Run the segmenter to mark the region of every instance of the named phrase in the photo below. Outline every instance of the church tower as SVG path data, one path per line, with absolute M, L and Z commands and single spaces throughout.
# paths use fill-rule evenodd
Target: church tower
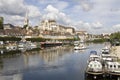
M 28 17 L 28 13 L 27 11 L 25 17 L 24 22 L 24 26 L 23 26 L 27 31 L 29 27 L 29 21 Z

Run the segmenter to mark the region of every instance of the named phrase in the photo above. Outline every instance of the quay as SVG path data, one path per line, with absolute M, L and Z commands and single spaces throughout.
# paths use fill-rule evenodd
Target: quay
M 114 55 L 118 57 L 119 60 L 120 58 L 120 46 L 112 46 L 111 51 L 111 55 Z

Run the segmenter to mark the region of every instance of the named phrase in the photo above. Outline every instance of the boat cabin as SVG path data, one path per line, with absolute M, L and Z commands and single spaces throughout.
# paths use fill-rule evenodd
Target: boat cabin
M 119 72 L 120 74 L 120 63 L 118 62 L 107 62 L 106 66 L 108 71 L 117 72 Z
M 97 71 L 95 72 L 99 71 L 102 71 L 102 64 L 98 61 L 91 61 L 88 65 L 89 70 L 92 71 Z

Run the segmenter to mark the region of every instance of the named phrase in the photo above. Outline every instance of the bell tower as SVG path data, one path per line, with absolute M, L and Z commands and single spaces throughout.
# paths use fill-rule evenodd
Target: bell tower
M 28 12 L 27 10 L 24 21 L 24 26 L 23 26 L 27 31 L 29 28 L 29 21 L 28 16 Z

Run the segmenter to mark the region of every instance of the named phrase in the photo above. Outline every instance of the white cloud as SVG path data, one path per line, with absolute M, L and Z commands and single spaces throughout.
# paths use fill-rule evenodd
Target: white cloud
M 113 30 L 118 31 L 120 31 L 120 24 L 117 24 L 113 26 Z
M 98 22 L 94 22 L 96 23 L 92 23 L 92 27 L 95 29 L 101 29 L 103 27 L 102 23 Z
M 68 2 L 62 1 L 57 1 L 57 2 L 54 6 L 60 10 L 62 11 L 63 10 L 69 6 Z
M 50 4 L 55 3 L 59 0 L 39 0 L 39 3 L 42 4 Z
M 84 11 L 90 11 L 91 10 L 93 6 L 91 2 L 85 1 L 81 1 L 81 6 Z
M 65 13 L 61 12 L 56 8 L 51 5 L 49 5 L 44 9 L 46 12 L 47 13 L 43 15 L 43 19 L 53 19 L 65 24 L 69 24 L 71 20 L 69 18 Z
M 52 13 L 58 13 L 59 11 L 59 10 L 51 5 L 48 5 L 45 10 L 46 11 Z
M 74 24 L 73 24 L 76 28 L 76 30 L 84 30 L 90 33 L 101 33 L 99 32 L 103 31 L 104 28 L 102 23 L 98 22 L 100 21 L 89 23 L 90 22 L 79 21 L 78 22 L 74 22 Z
M 29 18 L 32 18 L 30 20 L 34 19 L 34 18 L 38 19 L 36 18 L 41 15 L 40 11 L 39 11 L 38 7 L 31 5 L 26 5 L 24 1 L 25 0 L 18 0 L 20 1 L 16 0 L 10 0 L 6 1 L 4 0 L 0 0 L 0 9 L 1 7 L 0 11 L 0 15 L 4 17 L 5 23 L 10 23 L 16 25 L 23 25 L 24 18 L 27 10 L 29 10 L 29 14 L 28 12 Z
M 1 10 L 0 8 L 0 13 L 1 13 L 9 15 L 23 15 L 25 12 L 26 6 L 24 6 L 23 1 L 24 0 L 18 0 L 20 1 L 14 0 L 10 0 L 6 1 L 4 0 L 0 0 L 0 4 L 1 2 L 0 6 Z
M 42 16 L 41 15 L 41 14 L 38 8 L 38 7 L 32 5 L 28 5 L 27 7 L 29 11 L 28 10 L 28 15 L 30 18 L 34 18 Z

